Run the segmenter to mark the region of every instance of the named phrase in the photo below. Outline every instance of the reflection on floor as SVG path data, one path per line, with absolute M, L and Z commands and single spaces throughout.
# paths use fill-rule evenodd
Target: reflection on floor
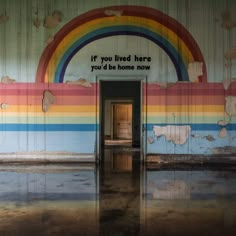
M 235 167 L 220 168 L 216 167 L 199 167 L 195 168 L 183 166 L 179 167 L 152 169 L 141 166 L 139 152 L 128 152 L 118 149 L 106 149 L 102 157 L 102 162 L 99 166 L 75 165 L 39 165 L 35 166 L 13 165 L 0 165 L 0 236 L 6 236 L 25 236 L 32 235 L 36 236 L 87 235 L 200 235 L 230 235 L 236 235 L 236 171 Z
M 0 176 L 0 236 L 26 236 L 31 235 L 35 236 L 54 235 L 99 235 L 98 229 L 99 229 L 97 213 L 98 209 L 96 174 L 96 170 L 94 166 L 58 165 L 45 165 L 29 166 L 17 165 L 15 166 L 1 165 Z
M 100 207 L 99 211 L 100 213 L 100 235 L 139 235 L 140 229 L 140 168 L 139 155 L 136 157 L 134 153 L 116 152 L 109 150 L 105 150 L 102 164 L 101 162 L 100 181 Z

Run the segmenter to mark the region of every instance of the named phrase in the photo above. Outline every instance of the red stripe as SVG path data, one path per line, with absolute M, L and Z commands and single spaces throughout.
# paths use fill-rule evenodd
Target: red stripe
M 42 96 L 44 91 L 44 90 L 48 90 L 52 92 L 54 96 L 94 96 L 99 91 L 96 91 L 96 84 L 90 84 L 93 86 L 88 88 L 76 85 L 68 85 L 63 83 L 51 84 L 49 85 L 45 83 L 13 83 L 15 84 L 11 84 L 3 85 L 5 84 L 0 84 L 0 92 L 1 96 L 6 96 L 10 95 L 19 96 Z
M 190 96 L 188 97 L 195 96 L 235 96 L 236 94 L 236 86 L 232 84 L 230 88 L 231 89 L 225 90 L 222 83 L 177 83 L 173 85 L 173 86 L 166 89 L 161 89 L 160 86 L 152 84 L 143 85 L 143 92 L 144 96 L 148 95 L 153 96 Z
M 49 90 L 56 96 L 95 96 L 99 94 L 99 86 L 95 83 L 91 83 L 92 87 L 88 88 L 80 86 L 74 85 L 69 85 L 62 83 L 57 83 L 48 85 L 44 83 L 25 83 L 3 84 L 0 83 L 0 93 L 1 97 L 5 97 L 10 95 L 19 96 L 41 96 L 44 90 Z M 172 86 L 166 89 L 161 89 L 160 86 L 152 84 L 143 84 L 143 96 L 180 96 L 216 96 L 236 96 L 236 83 L 231 84 L 228 90 L 224 90 L 223 83 L 177 83 Z

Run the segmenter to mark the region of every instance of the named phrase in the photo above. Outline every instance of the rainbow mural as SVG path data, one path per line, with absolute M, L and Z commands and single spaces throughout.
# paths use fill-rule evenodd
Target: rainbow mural
M 68 64 L 75 54 L 82 48 L 95 40 L 111 36 L 120 35 L 133 35 L 143 37 L 154 42 L 164 50 L 169 56 L 175 67 L 177 75 L 179 81 L 189 81 L 187 69 L 189 62 L 198 61 L 203 63 L 203 75 L 199 77 L 199 82 L 207 82 L 206 66 L 201 52 L 197 44 L 191 35 L 179 22 L 167 15 L 155 9 L 141 6 L 112 6 L 93 10 L 79 16 L 69 22 L 56 34 L 53 42 L 47 46 L 42 55 L 38 67 L 36 77 L 36 82 L 55 83 L 63 83 L 64 74 Z M 118 12 L 119 15 L 113 15 L 113 12 Z

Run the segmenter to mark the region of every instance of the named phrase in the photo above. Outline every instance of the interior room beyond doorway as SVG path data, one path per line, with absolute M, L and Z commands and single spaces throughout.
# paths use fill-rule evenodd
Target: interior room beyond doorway
M 104 126 L 105 130 L 105 145 L 132 145 L 132 116 L 133 104 L 131 100 L 106 100 L 105 103 L 105 117 L 108 117 L 107 121 Z

